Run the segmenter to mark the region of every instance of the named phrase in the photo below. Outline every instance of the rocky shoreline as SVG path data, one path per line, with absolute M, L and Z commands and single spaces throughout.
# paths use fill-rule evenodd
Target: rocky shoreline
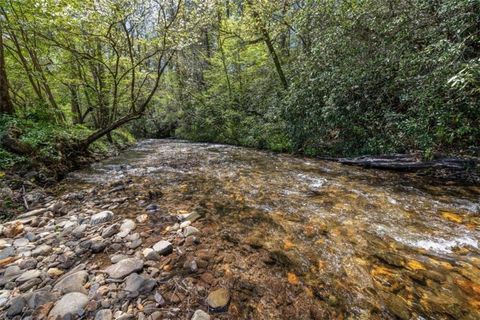
M 178 258 L 186 251 L 200 243 L 201 232 L 195 225 L 201 216 L 196 213 L 164 217 L 165 230 L 160 237 L 152 236 L 156 231 L 146 228 L 150 215 L 158 212 L 158 205 L 152 204 L 145 207 L 145 212 L 134 219 L 125 218 L 115 212 L 126 199 L 122 198 L 110 199 L 98 209 L 75 209 L 70 200 L 83 199 L 87 193 L 96 194 L 94 189 L 74 194 L 68 194 L 41 207 L 18 216 L 15 220 L 7 222 L 0 227 L 0 270 L 1 276 L 0 305 L 2 319 L 148 319 L 177 319 L 184 310 L 171 306 L 185 298 L 183 290 L 200 290 L 205 302 L 188 315 L 189 319 L 200 320 L 210 319 L 209 313 L 225 311 L 230 301 L 230 291 L 219 284 L 207 292 L 205 288 L 217 282 L 212 274 L 205 270 L 212 256 L 208 250 L 199 250 L 182 261 L 181 269 L 171 272 L 174 266 L 178 268 Z M 171 290 L 161 288 L 170 284 L 176 273 L 183 274 Z M 195 285 L 188 282 L 188 274 L 201 274 Z M 86 205 L 96 207 L 94 202 Z
M 30 211 L 15 215 L 15 219 L 0 226 L 0 319 L 182 319 L 187 320 L 266 319 L 390 319 L 433 318 L 478 319 L 479 311 L 478 207 L 478 187 L 433 185 L 388 172 L 358 169 L 330 162 L 320 162 L 232 147 L 164 141 L 146 141 L 115 158 L 71 174 L 57 185 L 30 198 Z M 371 226 L 385 230 L 383 234 L 372 232 Z

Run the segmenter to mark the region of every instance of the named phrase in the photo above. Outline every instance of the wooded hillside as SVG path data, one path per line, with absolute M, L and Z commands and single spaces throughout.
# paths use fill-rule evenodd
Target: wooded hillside
M 32 154 L 43 159 L 59 158 L 81 154 L 97 141 L 113 141 L 122 130 L 138 137 L 158 137 L 173 136 L 195 140 L 220 142 L 316 155 L 342 156 L 420 151 L 428 158 L 436 152 L 451 153 L 477 153 L 480 137 L 480 3 L 474 0 L 410 1 L 342 1 L 332 0 L 298 1 L 282 0 L 212 1 L 150 0 L 146 1 L 4 0 L 1 5 L 0 84 L 2 146 L 0 150 L 0 166 L 6 167 Z

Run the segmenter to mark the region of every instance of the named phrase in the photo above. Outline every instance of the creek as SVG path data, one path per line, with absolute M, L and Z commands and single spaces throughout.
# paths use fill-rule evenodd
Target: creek
M 144 140 L 117 157 L 95 164 L 91 168 L 71 173 L 59 188 L 62 192 L 123 181 L 136 192 L 148 190 L 159 209 L 159 215 L 174 215 L 196 212 L 205 217 L 206 241 L 218 249 L 212 272 L 219 271 L 225 277 L 235 273 L 231 313 L 243 318 L 308 318 L 320 314 L 329 318 L 370 319 L 480 319 L 480 187 L 430 181 L 427 177 L 358 168 L 330 162 L 231 146 L 171 140 Z M 147 205 L 148 201 L 135 202 L 133 194 L 129 206 L 123 209 L 126 216 L 136 216 L 137 207 Z M 158 220 L 153 219 L 149 228 L 163 228 Z

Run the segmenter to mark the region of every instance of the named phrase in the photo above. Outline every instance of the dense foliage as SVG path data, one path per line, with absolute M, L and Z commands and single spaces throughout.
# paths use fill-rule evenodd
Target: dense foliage
M 0 129 L 4 138 L 0 150 L 0 164 L 4 167 L 19 159 L 32 156 L 55 159 L 70 145 L 70 150 L 85 150 L 99 139 L 112 141 L 112 132 L 121 127 L 140 137 L 160 137 L 173 136 L 195 140 L 220 142 L 316 155 L 345 155 L 420 151 L 428 157 L 436 153 L 478 152 L 480 136 L 480 2 L 476 0 L 398 0 L 303 0 L 223 0 L 80 1 L 76 0 L 1 0 L 0 13 L 0 104 L 3 115 Z M 25 148 L 17 148 L 12 141 L 18 141 Z
M 197 34 L 199 43 L 177 57 L 175 74 L 176 88 L 165 114 L 177 125 L 176 135 L 190 139 L 216 141 L 282 150 L 291 150 L 309 154 L 354 155 L 359 154 L 422 151 L 427 157 L 437 151 L 444 152 L 475 151 L 480 139 L 480 2 L 467 0 L 417 1 L 316 1 L 234 1 L 215 6 L 204 15 L 212 17 Z M 271 54 L 277 55 L 288 83 L 284 87 Z M 273 43 L 274 52 L 269 51 L 264 30 Z M 177 118 L 170 116 L 172 105 L 177 107 Z

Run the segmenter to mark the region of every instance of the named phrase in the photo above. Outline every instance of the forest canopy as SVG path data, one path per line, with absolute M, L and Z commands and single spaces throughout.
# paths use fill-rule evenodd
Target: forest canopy
M 476 0 L 397 0 L 322 0 L 308 1 L 226 0 L 222 1 L 142 0 L 0 0 L 0 89 L 2 145 L 0 149 L 0 166 L 4 167 L 31 154 L 48 159 L 75 155 L 104 141 L 131 134 L 137 137 L 176 137 L 199 141 L 211 141 L 314 155 L 346 156 L 421 151 L 427 158 L 436 153 L 478 153 L 480 135 L 480 2 Z

